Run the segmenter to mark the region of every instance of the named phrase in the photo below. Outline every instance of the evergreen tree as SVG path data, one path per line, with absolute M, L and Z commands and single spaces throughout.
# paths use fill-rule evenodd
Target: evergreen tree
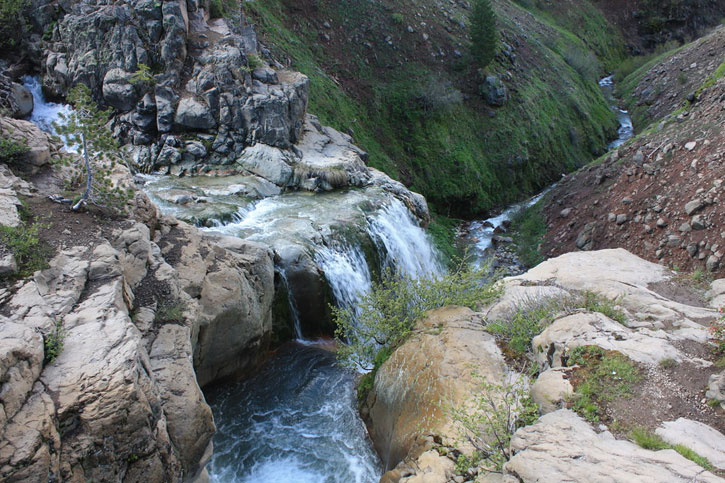
M 69 93 L 67 98 L 74 107 L 69 115 L 60 114 L 62 122 L 53 124 L 59 135 L 64 136 L 67 143 L 77 148 L 83 157 L 85 176 L 85 188 L 79 199 L 73 204 L 72 208 L 75 212 L 88 203 L 107 209 L 121 210 L 128 197 L 128 192 L 120 187 L 112 185 L 110 174 L 121 154 L 119 146 L 106 124 L 111 114 L 111 109 L 100 110 L 92 98 L 90 90 L 85 84 L 77 84 Z
M 490 64 L 494 57 L 496 50 L 498 38 L 496 24 L 496 16 L 493 10 L 490 0 L 474 0 L 473 9 L 470 20 L 471 26 L 471 35 L 472 41 L 471 52 L 475 62 L 480 68 L 484 68 Z

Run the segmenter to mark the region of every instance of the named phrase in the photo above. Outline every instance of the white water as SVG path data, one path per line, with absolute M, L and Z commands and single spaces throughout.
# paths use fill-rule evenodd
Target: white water
M 343 307 L 355 307 L 357 302 L 372 288 L 372 282 L 370 272 L 362 250 L 358 247 L 336 244 L 331 247 L 323 246 L 317 250 L 315 260 L 322 269 L 331 288 L 338 306 Z
M 30 121 L 36 124 L 43 131 L 56 136 L 58 135 L 52 123 L 61 123 L 60 114 L 68 115 L 72 112 L 72 108 L 68 105 L 55 103 L 46 101 L 43 95 L 40 82 L 37 77 L 25 76 L 23 79 L 24 86 L 29 89 L 33 97 L 34 103 L 34 108 L 30 118 Z M 77 152 L 75 148 L 67 143 L 65 137 L 61 137 L 64 143 L 66 150 L 70 152 Z
M 440 257 L 432 245 L 428 236 L 420 227 L 408 209 L 397 198 L 393 200 L 376 215 L 370 219 L 368 232 L 382 253 L 385 253 L 388 264 L 392 269 L 396 269 L 415 279 L 436 277 L 443 273 Z
M 612 109 L 616 113 L 619 124 L 618 133 L 618 138 L 609 144 L 609 149 L 615 149 L 634 136 L 634 128 L 629 112 L 618 107 L 618 102 L 614 95 L 614 87 L 613 76 L 603 78 L 598 82 L 604 94 Z
M 304 337 L 302 333 L 299 311 L 293 294 L 288 281 L 286 273 L 283 269 L 279 269 L 279 273 L 288 295 L 288 305 L 292 319 L 295 336 L 298 341 L 303 341 Z

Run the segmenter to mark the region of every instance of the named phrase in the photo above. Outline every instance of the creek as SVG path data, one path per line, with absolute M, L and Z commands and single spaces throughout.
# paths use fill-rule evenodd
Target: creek
M 331 342 L 306 340 L 297 312 L 298 301 L 287 279 L 284 266 L 278 266 L 277 270 L 288 293 L 291 322 L 297 339 L 280 347 L 265 365 L 249 380 L 212 388 L 206 393 L 218 430 L 214 438 L 214 454 L 209 466 L 211 479 L 216 482 L 295 483 L 315 482 L 336 483 L 370 483 L 379 481 L 383 469 L 357 411 L 355 389 L 358 374 L 338 366 Z M 156 175 L 146 176 L 144 189 L 164 212 L 196 224 L 207 230 L 266 243 L 280 253 L 299 250 L 308 254 L 322 273 L 337 306 L 353 306 L 371 287 L 374 276 L 386 267 L 414 277 L 435 277 L 443 271 L 439 258 L 428 237 L 402 202 L 378 188 L 347 189 L 321 194 L 298 192 L 256 197 L 251 195 L 261 189 L 257 181 L 244 176 L 221 178 L 180 178 Z M 479 262 L 489 256 L 493 232 L 521 208 L 535 203 L 544 194 L 511 207 L 495 217 L 471 223 L 469 242 Z M 34 96 L 35 108 L 31 120 L 47 132 L 53 132 L 52 123 L 69 110 L 68 106 L 45 102 L 37 79 L 27 78 L 25 83 Z M 620 122 L 619 138 L 611 146 L 616 147 L 632 136 L 631 121 L 625 111 L 617 109 Z M 599 82 L 608 98 L 614 100 L 611 77 Z

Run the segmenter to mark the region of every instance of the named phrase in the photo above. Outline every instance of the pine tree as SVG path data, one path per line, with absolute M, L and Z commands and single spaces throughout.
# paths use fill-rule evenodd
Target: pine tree
M 480 68 L 484 68 L 490 64 L 495 55 L 498 38 L 496 24 L 496 16 L 493 10 L 490 0 L 474 0 L 473 10 L 470 18 L 471 26 L 471 36 L 472 40 L 471 53 L 476 63 Z
M 90 90 L 85 84 L 77 84 L 69 93 L 67 98 L 74 107 L 69 115 L 60 114 L 61 123 L 54 123 L 54 127 L 59 135 L 63 136 L 68 144 L 77 148 L 83 157 L 85 176 L 85 189 L 78 200 L 72 206 L 73 211 L 77 211 L 89 202 L 101 208 L 115 210 L 121 209 L 128 198 L 127 190 L 112 185 L 110 174 L 121 154 L 119 146 L 106 124 L 111 114 L 111 109 L 101 110 L 92 99 Z

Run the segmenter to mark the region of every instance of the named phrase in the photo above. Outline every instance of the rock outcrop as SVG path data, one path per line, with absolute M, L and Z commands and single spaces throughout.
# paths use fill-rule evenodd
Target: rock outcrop
M 173 218 L 159 217 L 156 207 L 140 192 L 133 202 L 136 220 L 124 220 L 102 233 L 75 234 L 86 242 L 62 245 L 45 269 L 2 289 L 3 313 L 0 323 L 1 370 L 0 473 L 4 481 L 117 481 L 204 481 L 215 425 L 199 386 L 252 369 L 271 337 L 271 307 L 274 294 L 273 256 L 268 248 L 238 239 L 208 236 Z M 73 222 L 66 229 L 72 237 Z
M 673 450 L 649 451 L 610 433 L 605 426 L 593 427 L 569 408 L 583 376 L 568 360 L 569 353 L 577 346 L 595 346 L 622 354 L 642 368 L 642 387 L 633 403 L 637 412 L 658 411 L 654 427 L 670 444 L 681 444 L 717 462 L 722 458 L 718 416 L 702 402 L 708 374 L 712 374 L 711 393 L 715 399 L 719 380 L 710 361 L 700 358 L 708 352 L 708 324 L 717 318 L 717 311 L 704 305 L 677 283 L 674 272 L 620 249 L 567 254 L 545 262 L 522 275 L 502 279 L 502 297 L 479 312 L 452 307 L 431 311 L 418 325 L 414 334 L 378 369 L 372 391 L 362 411 L 375 444 L 389 470 L 381 480 L 387 482 L 467 481 L 477 473 L 481 481 L 674 481 L 723 481 Z M 490 323 L 508 324 L 518 311 L 545 303 L 553 313 L 540 334 L 533 339 L 530 357 L 541 371 L 528 392 L 543 416 L 534 424 L 517 430 L 510 444 L 511 460 L 503 466 L 503 475 L 489 475 L 479 469 L 463 470 L 453 465 L 459 454 L 469 455 L 471 449 L 443 407 L 465 408 L 474 394 L 469 374 L 477 370 L 488 382 L 501 384 L 512 370 L 506 366 L 498 346 L 484 327 Z M 575 300 L 585 292 L 610 299 L 627 319 L 616 321 L 603 313 L 589 311 Z M 702 387 L 687 388 L 672 386 L 673 373 L 661 373 L 663 365 L 679 365 L 686 379 L 701 373 Z M 685 414 L 696 414 L 702 420 L 667 422 L 666 414 L 675 419 Z M 624 412 L 614 415 L 621 424 L 627 417 Z M 704 436 L 696 445 L 691 434 L 698 433 Z M 720 282 L 712 283 L 712 293 L 719 292 Z M 669 402 L 681 409 L 662 410 Z M 437 445 L 439 451 L 428 451 Z
M 589 424 L 570 410 L 562 409 L 541 417 L 534 425 L 523 428 L 516 432 L 511 442 L 511 448 L 514 455 L 504 468 L 505 472 L 516 477 L 518 481 L 526 482 L 549 481 L 587 481 L 594 482 L 617 481 L 656 481 L 687 482 L 695 480 L 705 482 L 719 482 L 724 481 L 672 450 L 651 451 L 643 449 L 631 442 L 616 439 L 607 431 L 596 433 Z
M 409 465 L 420 455 L 430 448 L 432 441 L 431 435 L 443 435 L 452 441 L 458 437 L 447 409 L 465 403 L 477 386 L 474 371 L 488 383 L 499 384 L 503 382 L 506 371 L 503 357 L 492 336 L 483 330 L 482 317 L 466 308 L 447 307 L 432 311 L 417 324 L 415 333 L 408 341 L 396 350 L 390 358 L 377 372 L 373 389 L 361 413 L 367 421 L 372 440 L 387 470 L 391 470 L 407 457 L 408 461 L 389 473 L 390 481 L 396 481 L 405 474 L 410 474 Z

